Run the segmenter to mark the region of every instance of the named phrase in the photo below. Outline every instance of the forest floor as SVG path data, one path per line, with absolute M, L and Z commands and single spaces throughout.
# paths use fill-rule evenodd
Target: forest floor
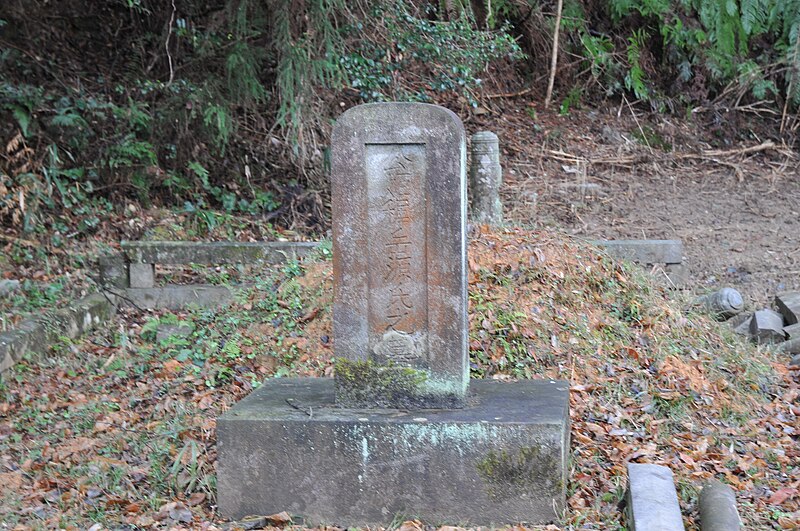
M 499 103 L 492 114 L 485 114 L 468 121 L 470 131 L 486 129 L 497 133 L 501 143 L 505 183 L 502 193 L 509 222 L 551 228 L 589 239 L 681 239 L 684 246 L 684 261 L 690 272 L 687 287 L 700 293 L 728 286 L 736 288 L 744 295 L 750 310 L 768 306 L 777 292 L 800 289 L 800 158 L 795 147 L 774 139 L 780 123 L 754 119 L 736 139 L 725 123 L 713 128 L 695 121 L 653 114 L 636 116 L 629 107 L 615 107 L 560 115 L 552 112 L 538 114 L 516 102 Z

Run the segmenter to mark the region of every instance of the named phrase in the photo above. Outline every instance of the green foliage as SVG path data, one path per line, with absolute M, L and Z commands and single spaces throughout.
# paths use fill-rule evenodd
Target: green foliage
M 800 70 L 798 51 L 800 32 L 800 1 L 771 2 L 766 0 L 610 0 L 606 3 L 607 13 L 584 13 L 582 9 L 574 9 L 563 29 L 577 36 L 573 40 L 586 62 L 586 71 L 608 94 L 629 91 L 639 100 L 658 102 L 671 94 L 688 103 L 693 99 L 685 90 L 690 85 L 696 91 L 706 91 L 711 97 L 724 92 L 740 99 L 746 94 L 758 100 L 789 98 L 795 106 L 800 104 L 800 90 L 797 77 Z M 598 32 L 588 20 L 610 17 L 615 29 L 613 33 Z
M 506 57 L 517 59 L 522 57 L 521 51 L 505 26 L 493 33 L 477 30 L 465 13 L 449 21 L 435 21 L 413 14 L 407 2 L 379 3 L 372 9 L 371 18 L 381 21 L 383 31 L 371 39 L 362 39 L 340 62 L 350 86 L 359 90 L 360 97 L 365 101 L 400 100 L 425 101 L 429 97 L 417 87 L 411 89 L 400 84 L 398 74 L 409 69 L 422 69 L 426 72 L 427 90 L 434 92 L 459 92 L 477 106 L 471 92 L 481 84 L 480 74 L 490 62 Z M 364 31 L 360 22 L 347 30 L 352 33 Z

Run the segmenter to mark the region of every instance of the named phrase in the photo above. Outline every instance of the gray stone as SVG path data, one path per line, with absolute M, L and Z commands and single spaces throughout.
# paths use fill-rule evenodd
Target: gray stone
M 134 263 L 147 263 L 167 265 L 201 264 L 210 265 L 265 262 L 271 264 L 283 263 L 290 259 L 302 258 L 318 247 L 318 242 L 192 242 L 170 241 L 122 241 L 121 246 L 129 262 Z
M 500 164 L 500 151 L 498 137 L 493 132 L 482 131 L 471 135 L 471 156 L 469 190 L 471 209 L 471 219 L 477 223 L 481 224 L 500 225 L 503 220 L 503 209 L 499 194 L 502 183 L 502 168 Z
M 98 275 L 100 285 L 105 286 L 119 288 L 129 288 L 128 265 L 122 252 L 103 255 L 98 257 Z
M 663 270 L 667 277 L 670 287 L 677 289 L 685 289 L 690 279 L 690 269 L 684 264 L 665 264 Z
M 75 338 L 92 329 L 111 318 L 115 311 L 116 298 L 96 293 L 81 299 L 67 307 L 34 319 L 23 321 L 16 329 L 0 334 L 0 372 L 4 371 L 29 354 L 45 355 L 51 344 L 62 337 Z
M 20 288 L 20 281 L 12 279 L 2 279 L 0 282 L 0 297 L 4 297 L 12 293 Z
M 169 324 L 159 324 L 156 330 L 156 340 L 159 342 L 165 341 L 171 338 L 184 338 L 190 336 L 193 330 L 191 326 L 187 325 Z
M 789 366 L 798 367 L 800 367 L 800 354 L 796 355 L 789 361 Z
M 219 512 L 229 518 L 284 511 L 305 517 L 307 524 L 334 523 L 340 526 L 385 526 L 398 515 L 410 515 L 432 524 L 450 523 L 466 526 L 511 523 L 544 523 L 555 521 L 565 506 L 569 441 L 568 384 L 544 380 L 515 382 L 473 381 L 471 398 L 463 409 L 402 411 L 387 409 L 351 410 L 334 405 L 334 383 L 331 379 L 271 379 L 217 420 Z
M 800 338 L 796 338 L 785 342 L 781 344 L 781 351 L 786 354 L 792 355 L 796 354 L 800 354 Z
M 129 283 L 131 288 L 152 288 L 155 283 L 155 268 L 153 263 L 129 263 Z
M 729 322 L 733 328 L 733 331 L 737 334 L 746 336 L 750 336 L 750 328 L 752 320 L 753 314 L 739 314 L 731 319 Z
M 742 523 L 737 510 L 735 495 L 731 487 L 716 480 L 711 480 L 703 485 L 699 499 L 699 510 L 701 527 L 701 531 L 738 531 L 741 527 Z
M 800 319 L 800 292 L 785 292 L 777 295 L 775 301 L 776 305 L 783 317 L 787 325 L 797 324 Z
M 736 289 L 727 287 L 707 295 L 702 298 L 704 306 L 711 316 L 716 319 L 722 321 L 726 320 L 742 312 L 744 308 L 744 301 L 742 296 Z
M 123 290 L 120 294 L 120 304 L 127 304 L 143 309 L 160 309 L 179 310 L 192 307 L 203 308 L 213 308 L 228 305 L 233 299 L 233 295 L 230 289 L 224 286 L 208 285 L 187 285 L 183 286 L 170 286 L 150 288 L 134 288 Z
M 609 254 L 617 258 L 645 264 L 678 264 L 682 262 L 683 249 L 681 240 L 601 240 L 591 242 L 596 246 L 604 248 Z
M 800 323 L 796 323 L 788 326 L 784 326 L 783 330 L 785 335 L 790 339 L 796 339 L 800 338 Z
M 405 103 L 366 104 L 350 109 L 337 120 L 331 139 L 334 291 L 334 324 L 337 389 L 337 399 L 346 407 L 455 407 L 464 405 L 469 379 L 467 350 L 465 132 L 459 119 L 452 111 L 433 105 Z M 398 378 L 403 381 L 389 390 L 385 384 Z M 376 377 L 379 382 L 360 377 Z
M 780 343 L 786 339 L 783 331 L 783 317 L 778 313 L 769 309 L 763 309 L 755 312 L 750 323 L 750 334 L 754 341 L 760 344 Z
M 657 465 L 628 463 L 628 487 L 627 498 L 628 526 L 631 531 L 683 531 L 684 527 L 677 495 L 674 484 L 673 475 L 669 468 Z

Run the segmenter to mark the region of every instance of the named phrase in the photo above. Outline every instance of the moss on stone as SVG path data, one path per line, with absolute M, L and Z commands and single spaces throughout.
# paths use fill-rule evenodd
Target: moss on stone
M 553 456 L 542 452 L 539 446 L 521 447 L 513 454 L 503 450 L 498 451 L 492 450 L 476 466 L 478 473 L 487 483 L 487 493 L 491 499 L 498 502 L 512 497 L 516 497 L 523 491 L 534 493 L 541 488 L 540 484 L 544 478 L 557 478 L 558 466 Z
M 423 401 L 423 387 L 428 379 L 428 371 L 391 363 L 379 364 L 372 360 L 353 361 L 338 357 L 335 361 L 335 374 L 337 403 L 349 407 L 419 407 Z

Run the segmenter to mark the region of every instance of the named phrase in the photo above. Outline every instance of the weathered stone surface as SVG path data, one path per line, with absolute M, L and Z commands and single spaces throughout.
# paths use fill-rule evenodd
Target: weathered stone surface
M 736 531 L 740 529 L 742 524 L 736 506 L 736 500 L 735 495 L 731 487 L 716 480 L 711 480 L 703 485 L 699 499 L 700 522 L 702 531 Z
M 777 295 L 775 301 L 777 307 L 785 320 L 786 324 L 790 325 L 797 324 L 800 320 L 800 292 L 785 292 Z
M 465 132 L 459 118 L 449 110 L 434 105 L 403 103 L 367 104 L 350 109 L 338 119 L 332 135 L 332 209 L 333 229 L 335 354 L 340 361 L 337 376 L 337 397 L 344 406 L 458 407 L 464 404 L 469 378 L 467 355 Z M 394 372 L 404 367 L 408 384 L 385 395 L 383 385 L 360 379 L 341 379 L 342 374 L 373 374 L 383 379 L 386 371 Z
M 657 465 L 628 463 L 628 485 L 627 498 L 628 526 L 631 531 L 683 531 L 684 527 L 677 495 L 674 484 L 673 475 L 669 468 Z
M 759 344 L 777 343 L 785 340 L 785 336 L 783 330 L 783 317 L 778 313 L 769 309 L 763 309 L 755 312 L 750 323 L 750 336 Z
M 0 297 L 4 297 L 10 294 L 19 289 L 21 284 L 18 280 L 8 279 L 2 279 L 0 282 Z
M 176 310 L 185 309 L 190 307 L 209 308 L 224 306 L 230 303 L 234 297 L 231 290 L 224 286 L 208 285 L 187 285 L 183 286 L 170 286 L 151 288 L 133 288 L 125 290 L 121 293 L 120 304 L 130 304 L 142 309 L 163 309 Z
M 800 338 L 800 323 L 796 323 L 788 326 L 784 326 L 783 331 L 787 338 L 792 339 L 796 339 Z
M 348 526 L 386 525 L 398 514 L 411 515 L 431 524 L 485 525 L 522 522 L 543 523 L 555 520 L 564 506 L 569 442 L 568 383 L 545 380 L 515 382 L 473 381 L 471 398 L 463 409 L 410 411 L 373 409 L 354 410 L 335 407 L 332 379 L 271 379 L 217 420 L 219 510 L 224 517 L 239 518 L 249 514 L 270 514 L 282 511 L 304 516 L 307 523 L 324 523 Z
M 184 338 L 192 334 L 193 329 L 190 325 L 168 324 L 160 324 L 156 330 L 156 341 L 160 342 L 165 341 L 171 338 Z
M 46 354 L 51 343 L 62 337 L 75 338 L 106 321 L 115 313 L 115 297 L 96 293 L 88 296 L 67 307 L 34 319 L 23 321 L 16 329 L 0 334 L 0 372 L 4 371 L 20 360 L 27 354 Z
M 726 287 L 703 297 L 703 302 L 710 315 L 716 319 L 722 321 L 726 320 L 742 312 L 744 308 L 744 301 L 742 296 L 736 289 L 732 288 Z
M 471 209 L 471 219 L 477 223 L 495 225 L 501 224 L 503 220 L 503 209 L 499 194 L 502 183 L 502 168 L 500 164 L 500 150 L 498 137 L 493 132 L 481 131 L 471 135 L 471 156 L 469 190 Z
M 796 355 L 789 361 L 789 366 L 795 367 L 799 367 L 800 365 L 800 354 Z
M 796 338 L 785 342 L 781 344 L 781 351 L 789 355 L 800 354 L 800 338 Z
M 752 314 L 740 314 L 733 317 L 729 322 L 733 328 L 734 332 L 739 335 L 750 336 L 750 328 L 752 320 Z
M 155 283 L 155 268 L 153 263 L 129 263 L 129 283 L 131 288 L 152 288 Z
M 670 287 L 677 289 L 685 289 L 690 279 L 690 270 L 686 265 L 681 263 L 682 264 L 665 264 L 663 270 L 667 277 Z
M 284 263 L 288 259 L 302 258 L 319 246 L 317 242 L 184 242 L 176 241 L 122 241 L 121 246 L 129 262 L 134 263 L 147 263 L 167 265 L 195 264 L 212 265 L 235 263 L 251 263 L 264 262 L 272 264 Z
M 128 265 L 122 252 L 103 255 L 98 257 L 98 275 L 100 285 L 119 288 L 129 288 Z
M 683 249 L 681 240 L 598 240 L 591 243 L 603 248 L 611 255 L 617 258 L 645 264 L 678 264 L 682 262 Z

